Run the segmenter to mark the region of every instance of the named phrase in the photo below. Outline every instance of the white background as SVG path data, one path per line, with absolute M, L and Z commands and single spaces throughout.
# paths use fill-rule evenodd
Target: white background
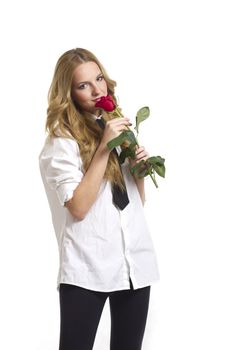
M 229 124 L 232 118 L 233 62 L 232 34 L 233 30 L 231 1 L 200 0 L 128 1 L 121 2 L 101 1 L 9 1 L 0 8 L 1 62 L 0 67 L 1 101 L 1 185 L 0 310 L 0 349 L 45 350 L 58 350 L 59 324 L 59 308 L 56 282 L 58 263 L 58 254 L 48 206 L 38 169 L 38 156 L 44 141 L 44 128 L 47 104 L 47 93 L 57 59 L 66 50 L 77 47 L 83 47 L 93 51 L 103 63 L 111 77 L 118 82 L 117 94 L 124 113 L 131 118 L 133 123 L 136 110 L 147 104 L 151 110 L 151 117 L 141 125 L 140 138 L 151 154 L 165 156 L 167 169 L 166 179 L 158 178 L 159 190 L 152 185 L 150 178 L 146 179 L 147 199 L 145 210 L 155 245 L 160 269 L 161 280 L 152 286 L 149 312 L 143 346 L 143 350 L 207 350 L 232 350 L 233 302 L 232 206 L 233 202 L 232 143 L 232 129 Z M 106 302 L 97 333 L 94 350 L 108 350 L 110 326 L 109 306 Z

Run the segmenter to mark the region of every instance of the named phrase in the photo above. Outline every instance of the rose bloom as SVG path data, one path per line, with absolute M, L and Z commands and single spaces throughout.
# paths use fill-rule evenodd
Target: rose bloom
M 107 95 L 102 97 L 96 102 L 95 106 L 103 109 L 108 112 L 112 112 L 116 107 L 115 103 L 111 95 Z

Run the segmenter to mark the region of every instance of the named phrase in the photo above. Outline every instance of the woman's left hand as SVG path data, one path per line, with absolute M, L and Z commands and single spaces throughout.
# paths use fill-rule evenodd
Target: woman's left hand
M 143 160 L 145 161 L 149 158 L 149 154 L 145 149 L 143 146 L 136 146 L 136 148 L 135 155 L 136 155 L 135 159 L 133 159 L 129 158 L 130 166 L 132 167 L 136 165 L 138 163 Z M 143 168 L 143 163 L 142 166 Z

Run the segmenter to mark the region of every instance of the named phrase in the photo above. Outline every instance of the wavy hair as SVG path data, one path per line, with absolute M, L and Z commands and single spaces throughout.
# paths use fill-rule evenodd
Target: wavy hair
M 46 125 L 46 130 L 51 138 L 60 136 L 75 139 L 79 146 L 81 156 L 85 173 L 90 164 L 96 150 L 101 140 L 103 133 L 97 123 L 93 123 L 93 116 L 89 113 L 83 110 L 73 101 L 71 92 L 74 70 L 83 63 L 90 62 L 95 62 L 103 75 L 107 85 L 108 94 L 116 101 L 114 94 L 116 83 L 114 80 L 110 79 L 106 71 L 94 54 L 87 50 L 82 48 L 76 48 L 66 52 L 59 58 L 55 68 L 54 74 L 48 95 L 48 103 Z M 118 184 L 121 189 L 125 188 L 122 175 L 117 158 L 111 151 L 105 173 L 104 178 L 112 183 Z M 102 114 L 105 120 L 114 118 L 103 110 Z M 123 143 L 122 148 L 126 147 Z

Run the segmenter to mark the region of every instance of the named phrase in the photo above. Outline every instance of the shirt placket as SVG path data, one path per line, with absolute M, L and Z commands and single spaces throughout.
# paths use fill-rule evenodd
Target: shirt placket
M 132 280 L 132 267 L 131 269 L 132 263 L 130 253 L 130 240 L 129 233 L 128 231 L 126 218 L 123 211 L 119 211 L 120 215 L 121 226 L 123 239 L 124 245 L 124 255 L 126 264 L 125 265 L 125 270 L 123 276 L 124 279 L 127 283 L 127 287 L 129 284 L 129 278 L 130 276 Z

